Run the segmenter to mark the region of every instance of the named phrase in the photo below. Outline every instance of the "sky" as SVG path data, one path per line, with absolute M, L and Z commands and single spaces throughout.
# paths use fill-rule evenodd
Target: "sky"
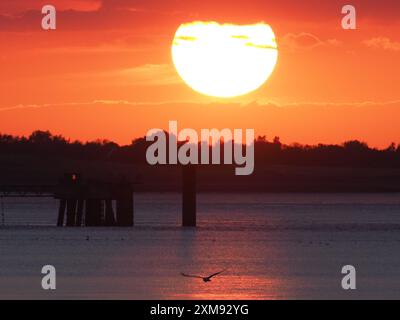
M 0 6 L 0 133 L 26 136 L 35 130 L 47 130 L 74 140 L 108 139 L 123 144 L 128 144 L 135 138 L 144 136 L 151 128 L 167 129 L 169 120 L 177 120 L 179 129 L 190 127 L 199 130 L 203 128 L 254 128 L 256 135 L 266 136 L 269 141 L 278 135 L 284 143 L 316 144 L 321 143 L 339 143 L 353 139 L 363 140 L 373 147 L 385 148 L 392 142 L 400 144 L 400 4 L 398 0 L 303 1 L 285 0 L 229 0 L 54 0 L 50 1 L 30 0 L 1 0 Z M 264 22 L 270 25 L 275 33 L 278 50 L 278 62 L 269 80 L 256 91 L 240 97 L 225 99 L 206 96 L 194 91 L 179 77 L 172 63 L 171 48 L 175 32 L 181 24 L 194 21 L 215 21 L 220 23 L 249 24 Z M 57 8 L 57 30 L 46 31 L 41 28 L 42 6 L 50 3 Z M 341 7 L 351 3 L 357 11 L 357 30 L 344 30 L 341 26 Z

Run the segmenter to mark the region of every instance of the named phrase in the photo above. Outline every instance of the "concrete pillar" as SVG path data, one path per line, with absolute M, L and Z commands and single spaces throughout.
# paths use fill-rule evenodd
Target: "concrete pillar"
M 182 167 L 182 227 L 196 227 L 196 165 L 186 165 Z

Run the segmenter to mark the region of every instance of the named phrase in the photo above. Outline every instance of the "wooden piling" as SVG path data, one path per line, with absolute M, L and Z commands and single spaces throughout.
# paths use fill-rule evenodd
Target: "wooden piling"
M 101 226 L 102 224 L 102 204 L 100 199 L 87 199 L 86 204 L 85 226 Z
M 67 217 L 66 226 L 72 227 L 75 226 L 76 220 L 76 214 L 77 200 L 75 199 L 67 199 Z
M 82 221 L 84 210 L 84 203 L 85 203 L 84 199 L 79 199 L 77 204 L 76 221 L 76 226 L 82 226 Z
M 81 174 L 75 173 L 65 173 L 63 177 L 59 179 L 59 183 L 55 189 L 54 197 L 60 200 L 57 224 L 59 226 L 82 226 L 83 223 L 86 226 L 133 226 L 134 222 L 133 188 L 131 183 L 123 176 L 119 182 L 109 182 L 98 180 L 83 180 Z M 116 200 L 116 209 L 114 212 L 113 201 Z M 66 214 L 66 223 L 64 223 L 64 217 Z
M 196 169 L 195 165 L 186 165 L 182 167 L 182 227 L 196 227 Z
M 60 199 L 59 204 L 58 216 L 57 225 L 58 227 L 62 227 L 64 223 L 64 218 L 66 206 L 66 200 L 64 199 Z
M 134 224 L 134 213 L 133 194 L 132 190 L 129 188 L 126 190 L 120 190 L 120 192 L 116 201 L 117 224 L 119 226 L 126 227 L 133 226 Z
M 114 209 L 113 211 L 112 201 L 111 199 L 107 199 L 106 201 L 105 199 L 105 226 L 114 226 L 115 224 Z

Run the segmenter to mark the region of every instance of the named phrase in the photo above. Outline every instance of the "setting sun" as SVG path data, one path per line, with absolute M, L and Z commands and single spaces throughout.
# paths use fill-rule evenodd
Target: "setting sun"
M 206 95 L 218 97 L 233 97 L 246 94 L 257 89 L 268 79 L 275 67 L 278 53 L 274 34 L 270 26 L 264 23 L 249 25 L 220 24 L 215 22 L 192 22 L 180 26 L 176 32 L 172 47 L 172 58 L 177 71 L 186 84 L 196 91 Z

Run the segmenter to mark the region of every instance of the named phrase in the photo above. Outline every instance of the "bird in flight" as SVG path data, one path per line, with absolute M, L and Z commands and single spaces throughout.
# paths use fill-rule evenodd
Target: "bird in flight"
M 212 277 L 216 276 L 226 271 L 226 269 L 225 269 L 221 271 L 220 271 L 210 275 L 211 276 L 205 277 L 204 277 L 196 275 L 190 275 L 183 273 L 180 274 L 185 277 L 198 278 L 202 279 L 205 282 L 210 282 Z

